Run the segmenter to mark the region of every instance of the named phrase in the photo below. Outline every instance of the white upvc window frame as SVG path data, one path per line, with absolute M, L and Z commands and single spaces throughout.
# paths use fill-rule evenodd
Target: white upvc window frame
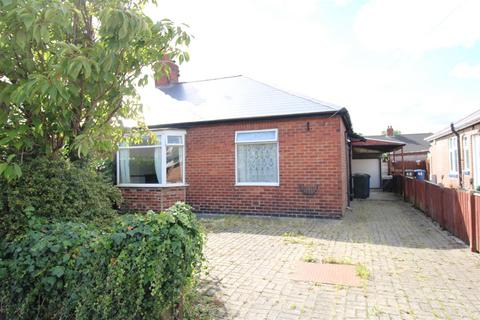
M 235 186 L 272 186 L 276 187 L 280 186 L 280 173 L 279 144 L 278 129 L 274 128 L 270 129 L 250 130 L 243 130 L 235 131 L 235 182 Z M 277 182 L 239 182 L 238 179 L 238 145 L 247 144 L 264 144 L 267 143 L 275 143 L 277 147 Z M 267 139 L 251 141 L 238 141 L 237 137 L 239 133 L 250 133 L 267 132 L 271 132 L 275 132 L 275 139 Z
M 479 187 L 480 187 L 480 134 L 476 134 L 471 136 L 472 146 L 472 163 L 471 165 L 473 166 L 472 173 L 473 178 L 474 186 L 475 189 Z
M 470 153 L 471 155 L 470 148 L 470 140 L 468 135 L 464 135 L 462 138 L 462 144 L 464 161 L 463 162 L 464 174 L 466 175 L 470 175 L 471 168 L 471 164 Z M 467 153 L 468 151 L 468 155 Z
M 448 138 L 448 143 L 449 163 L 449 175 L 452 177 L 457 177 L 458 175 L 458 150 L 459 144 L 458 140 L 456 136 Z
M 152 188 L 153 187 L 175 187 L 186 186 L 185 180 L 186 178 L 185 166 L 186 152 L 186 130 L 152 130 L 152 132 L 156 134 L 159 142 L 153 145 L 135 146 L 131 146 L 125 147 L 119 146 L 118 150 L 116 153 L 116 181 L 118 187 Z M 162 182 L 157 184 L 139 183 L 120 183 L 120 149 L 133 149 L 156 148 L 161 147 Z M 167 170 L 166 166 L 167 150 L 167 146 L 183 146 L 182 159 L 182 182 L 178 183 L 167 183 Z M 182 136 L 182 143 L 168 143 L 167 138 L 169 136 Z

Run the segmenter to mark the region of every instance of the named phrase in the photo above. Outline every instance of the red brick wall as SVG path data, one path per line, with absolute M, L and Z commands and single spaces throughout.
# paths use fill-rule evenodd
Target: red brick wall
M 342 119 L 338 116 L 332 118 L 314 117 L 294 118 L 278 120 L 246 121 L 217 124 L 199 125 L 188 129 L 186 137 L 186 181 L 188 186 L 184 188 L 122 188 L 126 208 L 134 210 L 163 210 L 177 201 L 185 201 L 193 206 L 198 213 L 225 213 L 331 217 L 338 217 L 343 213 L 347 205 L 347 168 L 345 142 L 345 128 Z M 278 129 L 279 141 L 279 186 L 235 186 L 235 130 Z M 304 195 L 299 188 L 300 183 L 310 188 L 318 184 L 318 191 L 313 195 Z
M 313 117 L 263 121 L 246 121 L 230 123 L 203 125 L 188 129 L 186 140 L 186 154 L 187 202 L 194 206 L 197 211 L 208 213 L 228 213 L 288 215 L 339 216 L 345 210 L 347 198 L 346 161 L 344 134 L 345 128 L 340 117 L 329 118 Z M 278 128 L 279 144 L 280 186 L 235 186 L 235 131 Z M 304 195 L 299 189 L 299 183 L 307 186 L 320 185 L 317 193 L 312 196 Z M 310 130 L 306 130 L 308 121 Z
M 150 210 L 159 211 L 166 209 L 178 201 L 186 201 L 186 192 L 185 187 L 176 187 L 162 188 L 150 187 L 146 188 L 130 187 L 122 187 L 121 189 L 124 200 L 122 207 L 122 209 L 131 210 L 146 211 Z

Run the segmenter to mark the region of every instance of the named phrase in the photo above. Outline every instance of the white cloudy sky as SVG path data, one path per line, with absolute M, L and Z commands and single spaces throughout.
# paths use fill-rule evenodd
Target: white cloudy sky
M 223 0 L 159 0 L 158 8 L 148 7 L 149 14 L 156 19 L 167 17 L 177 22 L 187 23 L 194 38 L 190 48 L 191 61 L 181 66 L 181 79 L 185 81 L 232 75 L 243 74 L 288 90 L 347 107 L 351 115 L 355 131 L 365 134 L 378 134 L 389 125 L 406 133 L 435 131 L 480 108 L 480 0 Z

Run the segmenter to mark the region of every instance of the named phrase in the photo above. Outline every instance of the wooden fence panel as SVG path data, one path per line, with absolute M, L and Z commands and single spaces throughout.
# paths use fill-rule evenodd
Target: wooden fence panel
M 460 215 L 458 216 L 459 220 L 454 222 L 457 228 L 458 237 L 467 243 L 470 243 L 471 239 L 470 240 L 471 235 L 472 219 L 472 207 L 471 200 L 472 202 L 472 197 L 470 192 L 466 191 L 457 190 L 458 196 L 458 201 L 460 209 Z
M 456 209 L 455 198 L 456 193 L 454 189 L 448 188 L 444 188 L 443 197 L 443 204 L 444 216 L 443 214 L 444 222 L 443 227 L 448 231 L 453 234 L 455 233 L 455 214 Z
M 414 185 L 415 179 L 409 177 L 405 177 L 405 199 L 409 202 L 413 204 L 414 203 L 415 189 L 415 183 Z
M 438 222 L 442 227 L 444 224 L 444 220 L 443 197 L 443 188 L 437 185 L 430 184 L 429 189 L 429 199 L 430 215 L 434 221 Z
M 431 188 L 432 184 L 425 182 L 425 208 L 424 213 L 429 217 L 431 217 L 431 213 L 432 209 L 431 210 L 432 204 L 430 200 L 431 198 L 430 192 L 431 194 Z
M 455 207 L 454 226 L 454 230 L 453 234 L 455 235 L 469 245 L 470 239 L 469 239 L 471 224 L 471 194 L 468 192 L 460 190 L 455 190 L 456 194 L 454 197 Z
M 402 195 L 404 192 L 404 187 L 403 189 L 404 183 L 404 178 L 403 176 L 395 175 L 393 177 L 393 191 L 394 193 Z
M 472 226 L 473 224 L 473 243 L 472 250 L 477 251 L 475 252 L 480 252 L 480 194 L 476 194 L 472 196 L 473 202 L 472 209 L 473 207 L 473 212 L 472 216 L 473 220 Z
M 425 182 L 420 180 L 414 180 L 415 189 L 414 194 L 415 192 L 414 200 L 415 204 L 414 202 L 415 207 L 425 212 L 425 206 L 426 208 L 425 201 Z

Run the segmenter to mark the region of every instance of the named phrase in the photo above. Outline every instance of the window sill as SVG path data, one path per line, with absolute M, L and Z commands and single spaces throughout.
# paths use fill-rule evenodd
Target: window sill
M 454 179 L 458 178 L 458 173 L 449 173 L 449 178 L 456 178 Z
M 170 184 L 166 185 L 154 184 L 117 184 L 116 186 L 120 188 L 169 188 L 182 187 L 186 187 L 189 185 L 187 184 L 182 183 L 178 184 Z
M 278 183 L 236 183 L 235 186 L 267 186 L 274 187 L 278 187 L 281 185 Z

